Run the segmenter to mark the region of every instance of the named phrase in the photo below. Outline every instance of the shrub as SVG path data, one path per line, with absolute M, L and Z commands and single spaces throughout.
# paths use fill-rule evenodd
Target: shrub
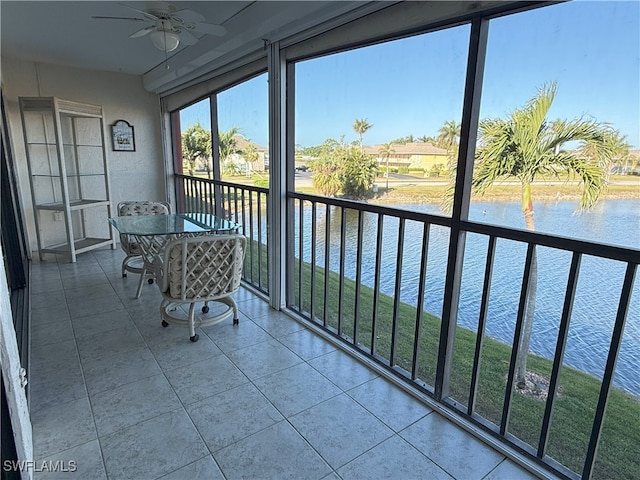
M 329 138 L 323 143 L 318 159 L 308 163 L 313 174 L 313 184 L 315 189 L 325 196 L 335 196 L 341 191 L 344 195 L 356 199 L 363 199 L 367 197 L 371 189 L 377 173 L 378 167 L 376 160 L 363 152 L 355 146 L 346 144 Z
M 365 199 L 371 189 L 377 173 L 377 161 L 373 158 L 366 154 L 356 148 L 351 147 L 347 149 L 343 165 L 342 176 L 342 190 L 344 195 L 357 199 Z

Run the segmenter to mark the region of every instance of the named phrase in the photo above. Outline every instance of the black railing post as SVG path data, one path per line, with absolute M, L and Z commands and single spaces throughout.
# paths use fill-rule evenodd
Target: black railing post
M 338 335 L 342 336 L 343 332 L 343 319 L 344 285 L 345 270 L 346 230 L 346 212 L 344 207 L 341 207 L 340 240 L 340 267 L 339 282 L 338 305 Z
M 357 240 L 357 249 L 355 283 L 354 315 L 353 336 L 353 342 L 357 347 L 359 340 L 360 303 L 362 276 L 363 244 L 363 211 L 358 209 Z
M 311 201 L 311 206 L 312 210 L 311 215 L 311 254 L 310 295 L 310 319 L 315 322 L 315 309 L 316 303 L 315 299 L 316 293 L 316 278 L 317 234 L 317 206 L 315 201 Z
M 401 217 L 399 220 L 398 239 L 397 244 L 396 258 L 395 281 L 393 311 L 392 321 L 391 346 L 389 360 L 390 367 L 394 367 L 396 363 L 396 355 L 398 334 L 399 322 L 399 311 L 401 300 L 402 272 L 403 268 L 404 239 L 405 231 L 405 219 Z
M 496 237 L 490 236 L 488 244 L 482 295 L 476 338 L 476 342 L 473 363 L 467 412 L 470 416 L 474 413 L 477 394 L 482 349 L 484 341 L 487 313 L 492 279 L 494 258 L 496 246 Z
M 413 358 L 412 361 L 411 380 L 416 380 L 418 376 L 420 357 L 420 349 L 421 345 L 424 303 L 429 246 L 430 228 L 430 223 L 425 222 L 423 228 L 420 271 L 416 315 L 416 320 L 414 336 Z
M 375 264 L 374 288 L 373 295 L 373 310 L 371 330 L 371 340 L 370 351 L 371 355 L 375 355 L 376 345 L 377 326 L 381 280 L 380 276 L 382 260 L 383 223 L 384 215 L 378 213 Z
M 583 471 L 582 478 L 587 479 L 591 478 L 595 462 L 605 414 L 610 393 L 623 334 L 636 272 L 638 264 L 628 263 L 625 275 L 619 304 L 611 340 L 594 420 Z
M 527 251 L 520 294 L 520 297 L 516 322 L 515 326 L 508 374 L 503 405 L 503 409 L 500 426 L 500 434 L 504 436 L 507 432 L 511 409 L 511 403 L 513 395 L 517 361 L 521 350 L 522 329 L 528 309 L 528 304 L 530 293 L 530 288 L 531 280 L 536 277 L 532 272 L 535 262 L 536 248 L 536 244 L 529 244 Z M 521 355 L 528 355 L 528 352 L 523 350 Z
M 539 441 L 537 454 L 538 458 L 543 458 L 545 454 L 549 436 L 551 424 L 551 420 L 558 391 L 560 371 L 563 362 L 569 329 L 570 322 L 577 285 L 580 265 L 582 256 L 578 253 L 574 252 L 571 263 L 560 324 L 549 385 L 548 390 L 548 394 Z

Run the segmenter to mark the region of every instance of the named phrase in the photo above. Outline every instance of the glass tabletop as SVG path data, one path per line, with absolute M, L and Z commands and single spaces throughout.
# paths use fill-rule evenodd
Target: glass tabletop
M 167 235 L 188 233 L 219 232 L 231 232 L 235 231 L 239 228 L 238 224 L 210 214 L 200 213 L 187 213 L 183 214 L 121 216 L 109 218 L 109 223 L 115 227 L 121 234 L 137 235 L 141 236 L 162 235 Z

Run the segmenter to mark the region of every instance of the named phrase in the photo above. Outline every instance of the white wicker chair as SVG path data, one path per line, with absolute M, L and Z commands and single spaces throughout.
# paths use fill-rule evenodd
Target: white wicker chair
M 145 274 L 149 273 L 144 267 L 135 267 L 132 262 L 141 262 L 141 247 L 132 236 L 125 234 L 120 234 L 120 244 L 122 249 L 126 255 L 122 262 L 122 277 L 126 277 L 128 272 L 136 273 L 141 275 L 138 292 L 139 297 L 141 289 Z M 160 201 L 125 201 L 118 203 L 117 208 L 118 216 L 146 215 L 169 214 L 171 210 L 169 203 Z M 149 283 L 153 283 L 153 277 L 148 278 Z
M 172 323 L 189 327 L 190 340 L 194 342 L 199 339 L 195 331 L 196 326 L 212 325 L 233 316 L 234 325 L 238 323 L 238 311 L 236 303 L 231 296 L 239 289 L 243 267 L 247 240 L 243 235 L 233 234 L 214 234 L 191 237 L 182 237 L 171 241 L 166 245 L 162 263 L 158 271 L 158 284 L 163 297 L 160 308 L 163 328 Z M 202 312 L 209 312 L 207 304 L 214 301 L 220 302 L 229 307 L 221 313 L 208 317 L 200 317 L 196 323 L 195 314 L 196 303 L 205 302 Z M 176 304 L 190 304 L 187 319 L 174 316 L 170 312 L 176 311 Z

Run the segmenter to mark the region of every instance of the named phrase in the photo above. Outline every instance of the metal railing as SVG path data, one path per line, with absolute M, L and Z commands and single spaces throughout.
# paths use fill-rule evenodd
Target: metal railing
M 465 246 L 465 261 L 470 254 L 483 257 L 481 298 L 475 306 L 476 328 L 466 329 L 458 326 L 451 355 L 454 359 L 441 358 L 439 350 L 442 303 L 444 298 L 446 263 L 457 261 L 447 252 L 452 223 L 450 218 L 344 200 L 289 192 L 289 239 L 288 308 L 315 324 L 494 436 L 529 456 L 533 461 L 567 478 L 590 478 L 594 472 L 608 402 L 613 393 L 633 397 L 612 386 L 640 254 L 637 250 L 465 221 L 461 222 L 462 234 L 487 245 L 480 249 Z M 565 364 L 565 353 L 582 260 L 585 256 L 619 265 L 609 273 L 618 276 L 621 288 L 604 355 L 606 359 L 601 378 L 591 377 Z M 527 400 L 515 389 L 516 363 L 520 353 L 528 300 L 538 268 L 536 258 L 549 252 L 569 258 L 562 306 L 550 360 L 529 354 L 530 361 L 538 370 L 543 364 L 548 380 L 545 399 Z M 510 339 L 499 342 L 487 335 L 486 330 L 496 256 L 496 244 L 514 244 L 520 259 L 505 269 L 512 278 L 504 279 L 517 294 L 517 306 L 512 317 Z M 552 420 L 567 423 L 565 404 L 559 407 L 560 398 L 570 395 L 571 382 L 576 376 L 597 387 L 592 397 L 596 408 L 579 413 L 588 416 L 589 431 L 584 433 L 584 447 L 568 453 Z M 447 361 L 454 362 L 448 389 L 442 399 L 436 397 L 436 365 Z M 538 413 L 536 426 L 522 426 L 522 408 L 534 408 Z M 497 375 L 481 371 L 492 364 L 498 364 L 501 387 L 491 387 L 488 377 Z M 561 388 L 560 373 L 567 378 L 568 386 Z M 499 398 L 493 401 L 494 413 L 487 398 L 497 394 Z M 461 290 L 460 295 L 465 296 L 465 285 L 453 285 Z
M 287 252 L 268 252 L 266 207 L 270 198 L 268 189 L 180 175 L 176 174 L 179 210 L 215 213 L 242 225 L 242 232 L 250 239 L 244 280 L 268 295 L 268 255 L 287 255 L 286 307 L 330 334 L 481 429 L 528 456 L 532 461 L 566 478 L 599 476 L 597 450 L 620 432 L 606 430 L 605 414 L 612 396 L 632 403 L 638 400 L 613 385 L 640 256 L 637 250 L 467 221 L 459 222 L 466 240 L 461 261 L 449 254 L 452 220 L 448 217 L 339 199 L 289 192 L 287 204 Z M 585 257 L 618 265 L 606 273 L 621 285 L 603 353 L 603 369 L 598 377 L 590 376 L 567 363 L 566 352 L 571 335 L 573 308 L 582 275 L 581 266 Z M 528 353 L 531 370 L 543 370 L 548 382 L 544 387 L 545 396 L 534 400 L 524 398 L 516 388 L 516 363 L 520 354 L 528 300 L 534 280 L 542 275 L 537 261 L 551 252 L 564 256 L 567 266 L 562 286 L 557 294 L 559 307 L 548 359 Z M 446 272 L 449 262 L 473 263 L 479 273 L 474 285 L 479 297 L 471 310 L 476 322 L 471 327 L 463 323 L 461 309 L 444 309 L 444 298 L 464 298 L 470 287 L 465 283 L 466 265 L 459 265 L 463 275 L 458 285 L 447 285 Z M 509 331 L 497 340 L 488 327 L 498 282 L 508 283 L 512 298 Z M 582 411 L 567 410 L 565 398 L 571 396 L 575 377 L 588 384 L 593 408 Z M 443 334 L 441 318 L 443 311 L 455 311 L 455 339 Z M 452 364 L 446 386 L 437 386 L 437 371 L 445 361 Z M 562 442 L 560 429 L 582 439 L 569 447 Z M 536 410 L 534 425 L 523 425 L 523 409 Z M 498 250 L 507 243 L 513 251 L 503 266 Z M 576 417 L 584 417 L 587 427 L 571 426 Z M 444 350 L 439 343 L 451 341 L 453 348 Z M 448 288 L 460 290 L 453 296 Z M 609 416 L 621 416 L 619 410 Z
M 243 277 L 245 282 L 262 293 L 268 294 L 268 280 L 269 276 L 268 265 L 268 258 L 269 252 L 267 231 L 269 190 L 265 188 L 184 175 L 176 173 L 175 180 L 177 207 L 179 213 L 198 212 L 213 214 L 241 225 L 239 231 L 248 238 Z

